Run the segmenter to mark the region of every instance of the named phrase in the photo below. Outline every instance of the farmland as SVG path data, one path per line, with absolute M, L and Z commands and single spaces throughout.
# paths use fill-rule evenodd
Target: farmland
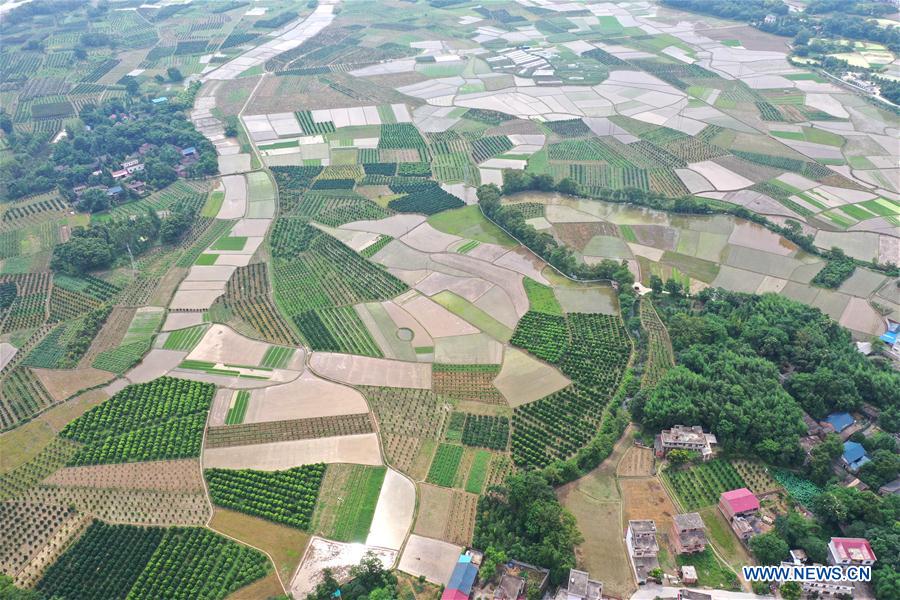
M 798 56 L 832 43 L 847 46 L 838 56 L 863 81 L 897 74 L 892 45 L 879 4 L 862 15 L 769 7 L 748 25 L 717 13 L 715 3 L 674 0 L 622 3 L 509 0 L 463 2 L 224 0 L 220 2 L 109 6 L 105 3 L 10 3 L 0 24 L 0 524 L 0 566 L 16 586 L 48 598 L 306 598 L 329 567 L 346 597 L 366 596 L 349 574 L 370 548 L 399 579 L 383 596 L 428 600 L 441 594 L 462 548 L 492 544 L 511 558 L 547 566 L 555 587 L 573 566 L 587 570 L 612 597 L 627 598 L 635 588 L 621 533 L 628 518 L 656 519 L 664 573 L 694 564 L 702 587 L 735 588 L 731 568 L 756 561 L 715 509 L 721 491 L 746 486 L 762 498 L 767 518 L 792 509 L 817 523 L 787 542 L 793 549 L 832 533 L 872 536 L 881 570 L 870 595 L 882 600 L 892 539 L 871 517 L 890 512 L 875 490 L 895 477 L 882 448 L 857 475 L 872 490 L 870 515 L 855 510 L 858 491 L 831 487 L 844 474 L 795 448 L 802 410 L 815 418 L 843 409 L 889 434 L 895 431 L 889 349 L 876 339 L 900 316 L 896 293 L 900 214 L 896 112 L 879 98 L 828 76 L 837 63 Z M 719 439 L 709 462 L 657 459 L 648 445 L 660 428 L 701 423 Z M 675 509 L 700 512 L 715 552 L 675 558 L 668 534 Z M 777 311 L 783 298 L 817 310 L 798 335 L 795 305 Z M 858 18 L 860 41 L 822 38 Z M 817 38 L 806 44 L 792 27 L 813 23 Z M 763 318 L 747 312 L 755 303 L 777 305 Z M 872 344 L 869 359 L 855 351 L 853 341 Z M 574 515 L 580 539 L 553 498 Z M 866 445 L 888 443 L 870 429 Z

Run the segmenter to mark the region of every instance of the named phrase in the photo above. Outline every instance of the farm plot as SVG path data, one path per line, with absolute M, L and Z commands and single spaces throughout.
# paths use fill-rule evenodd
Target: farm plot
M 411 525 L 416 502 L 416 493 L 415 484 L 392 469 L 388 469 L 378 498 L 369 533 L 366 539 L 366 545 L 388 548 L 399 550 L 403 543 Z
M 668 369 L 674 366 L 674 355 L 667 330 L 649 299 L 645 298 L 641 300 L 640 309 L 641 326 L 648 336 L 647 347 L 647 354 L 645 368 L 641 381 L 641 388 L 651 388 L 663 377 Z
M 396 296 L 408 289 L 404 283 L 383 269 L 376 266 L 326 234 L 317 233 L 309 244 L 309 250 L 302 253 L 294 260 L 275 262 L 274 282 L 276 302 L 287 315 L 297 315 L 305 310 L 353 304 L 370 301 L 382 300 Z
M 175 492 L 202 492 L 202 482 L 198 460 L 175 460 L 124 464 L 80 466 L 63 468 L 45 479 L 43 485 L 62 487 L 92 487 L 108 489 L 137 490 L 153 490 Z
M 443 487 L 453 487 L 460 461 L 463 455 L 463 446 L 441 443 L 438 448 L 428 473 L 427 481 Z
M 79 444 L 66 439 L 57 437 L 53 439 L 33 457 L 0 475 L 0 499 L 4 500 L 21 494 L 37 484 L 46 477 L 63 467 L 78 450 Z
M 316 417 L 268 422 L 262 422 L 210 427 L 207 432 L 206 448 L 214 448 L 283 442 L 297 440 L 356 435 L 371 433 L 373 429 L 368 413 L 322 417 Z
M 432 388 L 436 394 L 464 401 L 480 402 L 488 404 L 504 404 L 505 400 L 492 382 L 500 372 L 500 365 L 451 365 L 436 363 L 432 364 Z
M 137 310 L 119 346 L 102 352 L 97 355 L 92 364 L 93 367 L 119 374 L 123 373 L 140 361 L 150 348 L 152 338 L 161 325 L 165 315 L 165 310 L 155 307 L 145 307 Z
M 78 520 L 78 515 L 74 508 L 57 505 L 44 505 L 30 502 L 13 501 L 0 504 L 0 526 L 5 533 L 0 548 L 0 568 L 2 572 L 16 578 L 29 564 L 66 525 Z
M 12 426 L 56 403 L 54 399 L 30 368 L 23 366 L 19 366 L 10 371 L 0 384 L 0 424 L 4 429 Z
M 384 355 L 353 307 L 343 306 L 305 311 L 293 316 L 294 321 L 304 339 L 312 350 L 339 352 L 380 358 Z
M 322 463 L 292 468 L 285 471 L 268 471 L 207 469 L 204 474 L 208 484 L 210 497 L 214 504 L 303 530 L 308 530 L 326 469 Z
M 387 470 L 383 467 L 369 467 L 358 465 L 333 465 L 328 468 L 320 489 L 320 499 L 312 519 L 312 528 L 318 534 L 333 540 L 347 542 L 364 542 L 369 534 L 382 486 L 385 480 Z
M 284 470 L 300 465 L 322 462 L 327 464 L 340 463 L 352 463 L 364 465 L 380 466 L 382 462 L 378 438 L 375 433 L 294 440 L 290 441 L 215 448 L 206 448 L 203 452 L 204 467 L 212 468 L 270 470 Z
M 746 486 L 745 482 L 731 464 L 723 460 L 713 460 L 685 470 L 666 470 L 664 476 L 668 478 L 683 507 L 687 510 L 695 510 L 702 507 L 717 504 L 721 493 Z
M 193 457 L 199 455 L 206 417 L 215 389 L 211 384 L 166 377 L 162 377 L 149 383 L 130 385 L 103 404 L 92 409 L 65 427 L 59 435 L 84 444 L 69 461 L 71 465 L 112 463 Z
M 300 340 L 277 309 L 270 295 L 267 263 L 255 263 L 242 267 L 238 267 L 226 285 L 225 293 L 222 299 L 224 306 L 251 328 L 258 333 L 260 338 L 273 343 L 292 346 L 299 345 Z

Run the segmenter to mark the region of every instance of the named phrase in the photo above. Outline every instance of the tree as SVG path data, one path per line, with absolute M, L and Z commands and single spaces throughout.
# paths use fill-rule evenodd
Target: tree
M 821 485 L 827 483 L 833 475 L 832 464 L 840 457 L 843 452 L 843 445 L 841 439 L 837 434 L 832 433 L 827 435 L 824 441 L 812 448 L 807 466 L 807 471 L 810 478 L 815 482 Z
M 579 190 L 577 182 L 571 178 L 565 177 L 558 182 L 556 186 L 556 190 L 562 194 L 573 195 L 579 195 Z
M 84 191 L 77 205 L 79 211 L 92 213 L 101 212 L 109 208 L 109 198 L 104 190 L 97 188 L 93 188 Z
M 497 566 L 506 562 L 507 558 L 506 554 L 503 550 L 499 550 L 493 546 L 489 546 L 484 550 L 484 555 L 479 573 L 479 577 L 484 581 L 488 581 L 492 579 L 497 572 Z
M 775 531 L 769 532 L 752 537 L 749 542 L 749 547 L 761 564 L 766 565 L 776 565 L 787 558 L 789 553 L 789 546 Z
M 697 452 L 684 449 L 674 449 L 669 451 L 666 457 L 673 465 L 681 465 L 692 462 L 699 458 L 699 454 Z
M 672 296 L 681 296 L 683 291 L 682 284 L 673 278 L 671 278 L 665 281 L 665 290 Z
M 781 596 L 784 600 L 800 600 L 802 594 L 802 590 L 799 583 L 795 581 L 789 581 L 782 584 L 779 589 Z
M 180 71 L 177 67 L 172 66 L 167 68 L 167 75 L 170 81 L 174 82 L 178 82 L 183 81 L 184 77 Z
M 649 282 L 650 286 L 653 293 L 657 295 L 662 293 L 664 284 L 661 278 L 657 275 L 654 274 L 650 276 Z
M 54 247 L 51 269 L 74 274 L 87 272 L 109 266 L 112 261 L 112 255 L 109 244 L 102 239 L 95 237 L 73 237 L 69 241 Z
M 124 77 L 124 84 L 126 93 L 130 96 L 137 96 L 140 92 L 140 88 L 139 83 L 135 77 Z

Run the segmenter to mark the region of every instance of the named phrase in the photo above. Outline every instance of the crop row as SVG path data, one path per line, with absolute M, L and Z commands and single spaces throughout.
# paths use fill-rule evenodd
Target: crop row
M 694 465 L 689 469 L 673 471 L 667 471 L 667 475 L 682 503 L 686 509 L 691 510 L 717 503 L 721 493 L 746 486 L 743 480 L 731 464 L 723 460 L 713 460 L 702 464 Z
M 286 420 L 240 424 L 210 427 L 207 433 L 206 446 L 212 448 L 270 443 L 368 433 L 372 432 L 372 424 L 367 413 L 321 417 L 314 417 Z
M 305 311 L 293 316 L 294 321 L 306 341 L 312 350 L 336 352 L 378 357 L 382 357 L 383 353 L 372 338 L 353 306 L 336 307 Z

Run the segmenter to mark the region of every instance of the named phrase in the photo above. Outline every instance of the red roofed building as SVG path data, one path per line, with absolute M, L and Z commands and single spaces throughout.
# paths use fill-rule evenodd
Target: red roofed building
M 829 564 L 840 566 L 857 565 L 871 565 L 875 563 L 877 559 L 868 541 L 863 538 L 838 538 L 836 537 L 831 539 L 828 545 L 829 555 Z
M 742 488 L 722 493 L 720 497 L 719 507 L 726 519 L 730 522 L 737 516 L 741 516 L 758 512 L 760 507 L 759 501 L 753 493 L 747 488 Z

